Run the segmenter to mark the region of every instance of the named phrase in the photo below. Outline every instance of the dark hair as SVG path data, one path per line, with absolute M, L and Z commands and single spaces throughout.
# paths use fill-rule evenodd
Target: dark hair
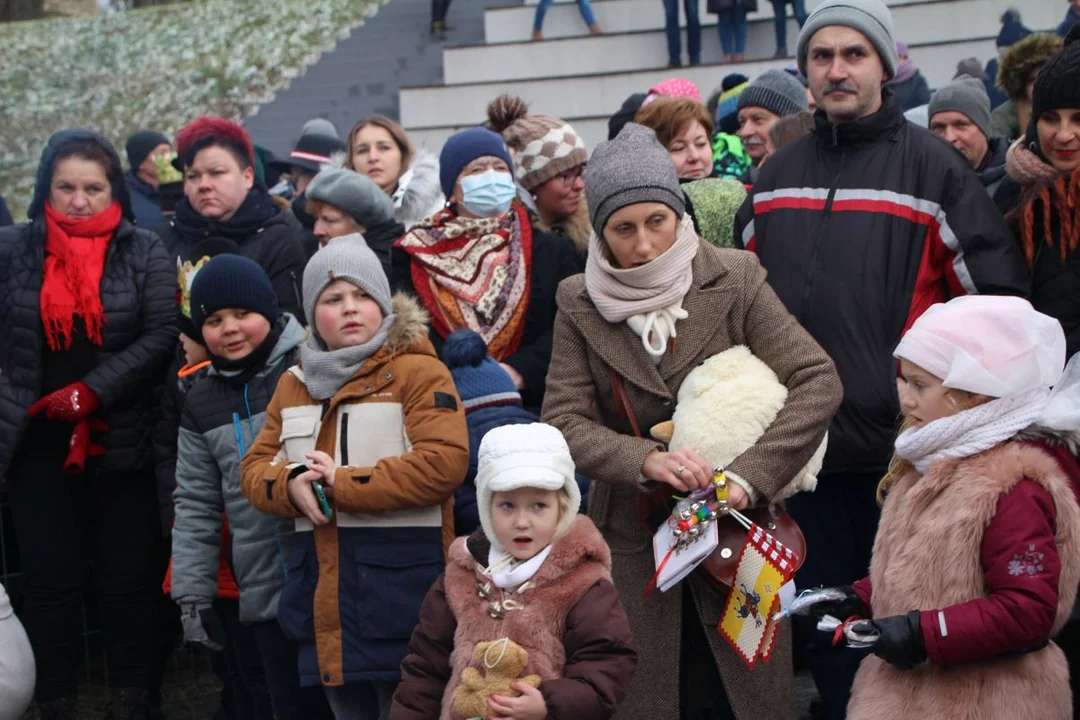
M 63 143 L 57 150 L 53 158 L 49 175 L 50 183 L 58 165 L 63 161 L 73 157 L 77 157 L 87 161 L 99 163 L 110 183 L 114 200 L 116 196 L 117 182 L 123 182 L 123 172 L 118 156 L 110 153 L 99 144 L 90 140 L 79 139 Z
M 815 126 L 812 114 L 807 111 L 802 111 L 779 119 L 769 129 L 769 138 L 775 151 L 803 136 L 813 132 Z
M 253 166 L 252 165 L 245 149 L 227 139 L 210 135 L 200 139 L 192 143 L 186 155 L 182 159 L 185 169 L 192 165 L 196 156 L 201 150 L 211 147 L 217 147 L 229 152 L 237 162 L 240 169 L 244 170 Z
M 405 130 L 400 124 L 389 118 L 381 115 L 374 115 L 361 118 L 353 127 L 350 132 L 347 144 L 347 153 L 345 161 L 345 168 L 356 171 L 353 165 L 353 158 L 356 136 L 361 129 L 368 126 L 380 127 L 389 133 L 397 145 L 402 156 L 400 170 L 402 174 L 410 168 L 415 152 L 413 146 Z

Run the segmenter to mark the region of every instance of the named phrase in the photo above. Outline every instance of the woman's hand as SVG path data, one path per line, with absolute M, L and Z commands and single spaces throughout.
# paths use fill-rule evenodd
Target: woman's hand
M 749 504 L 749 497 L 743 488 L 729 479 L 728 484 L 728 506 L 736 510 L 744 510 Z
M 654 451 L 647 456 L 642 468 L 642 475 L 647 479 L 665 483 L 682 493 L 712 487 L 713 472 L 709 464 L 687 447 L 672 452 Z
M 521 697 L 513 698 L 493 694 L 488 700 L 489 707 L 495 712 L 494 720 L 544 720 L 548 717 L 546 703 L 541 692 L 536 688 L 522 682 L 516 682 L 511 685 L 512 689 L 520 693 Z
M 293 505 L 315 525 L 323 525 L 329 522 L 321 510 L 319 502 L 312 487 L 312 483 L 321 480 L 322 476 L 317 470 L 308 470 L 291 479 L 287 483 L 287 494 Z

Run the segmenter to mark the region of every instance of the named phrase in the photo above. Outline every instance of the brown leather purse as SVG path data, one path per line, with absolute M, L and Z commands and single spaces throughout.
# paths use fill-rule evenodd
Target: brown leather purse
M 720 516 L 717 521 L 719 544 L 716 550 L 702 561 L 695 571 L 720 597 L 726 598 L 736 573 L 740 552 L 745 542 L 747 530 L 731 516 Z M 779 505 L 743 509 L 741 514 L 771 534 L 781 543 L 793 551 L 798 557 L 796 571 L 802 566 L 806 555 L 805 539 L 797 522 Z M 639 494 L 638 503 L 639 518 L 653 534 L 671 514 L 676 502 L 671 487 L 663 483 L 652 483 L 653 487 Z M 609 370 L 609 377 L 617 412 L 626 418 L 636 436 L 644 438 L 621 379 L 613 370 Z

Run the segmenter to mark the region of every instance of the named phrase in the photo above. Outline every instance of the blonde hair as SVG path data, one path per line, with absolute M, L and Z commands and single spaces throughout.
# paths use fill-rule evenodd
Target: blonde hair
M 894 453 L 888 466 L 886 474 L 879 482 L 876 493 L 876 499 L 879 506 L 883 506 L 886 496 L 896 481 L 915 470 L 911 462 Z M 966 391 L 948 388 L 942 400 L 948 405 L 952 415 L 987 401 L 987 397 Z M 898 435 L 912 428 L 914 423 L 905 415 L 900 425 Z M 957 394 L 965 397 L 961 400 L 957 398 Z
M 314 217 L 316 216 L 326 208 L 331 208 L 340 212 L 347 221 L 351 222 L 354 232 L 360 232 L 361 224 L 351 215 L 346 211 L 339 207 L 330 203 L 312 198 L 305 197 L 304 204 L 305 211 Z

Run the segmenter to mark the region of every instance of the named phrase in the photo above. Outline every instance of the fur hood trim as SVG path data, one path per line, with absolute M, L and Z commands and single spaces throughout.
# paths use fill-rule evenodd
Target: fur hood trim
M 395 208 L 395 217 L 408 228 L 425 218 L 430 216 L 446 203 L 442 192 L 439 177 L 440 167 L 438 157 L 424 149 L 419 149 L 410 167 L 400 178 L 397 191 L 392 196 Z
M 1006 93 L 1011 99 L 1022 98 L 1025 94 L 1027 80 L 1033 70 L 1042 66 L 1063 47 L 1062 39 L 1050 33 L 1036 33 L 1025 38 L 1012 46 L 1000 62 L 996 82 L 997 87 Z M 1021 127 L 1021 132 L 1027 129 Z
M 574 214 L 559 222 L 548 225 L 542 222 L 537 212 L 534 225 L 542 231 L 563 236 L 569 239 L 573 244 L 578 254 L 584 256 L 588 254 L 589 240 L 593 230 L 588 213 L 588 206 L 584 193 L 577 210 Z
M 1073 456 L 1080 456 L 1080 430 L 1064 431 L 1033 425 L 1018 434 L 1015 439 L 1019 441 L 1026 441 L 1042 443 L 1052 447 L 1065 447 Z
M 388 330 L 386 349 L 392 353 L 407 351 L 417 349 L 425 344 L 430 345 L 428 333 L 429 314 L 413 298 L 403 293 L 397 293 L 392 298 L 392 309 L 395 315 L 395 321 Z
M 532 587 L 537 588 L 556 584 L 570 573 L 586 564 L 599 563 L 604 569 L 606 575 L 610 580 L 611 562 L 610 549 L 593 522 L 588 516 L 579 514 L 570 531 L 554 543 L 551 553 L 531 580 Z M 487 566 L 491 543 L 481 530 L 476 530 L 469 538 L 457 538 L 449 551 L 449 562 L 470 571 L 478 572 Z

